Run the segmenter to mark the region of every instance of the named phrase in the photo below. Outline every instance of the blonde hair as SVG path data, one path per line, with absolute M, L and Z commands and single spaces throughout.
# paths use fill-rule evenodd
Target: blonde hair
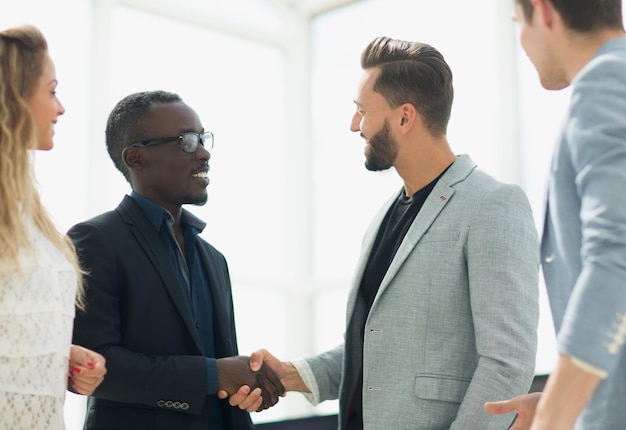
M 26 25 L 0 31 L 0 240 L 0 259 L 20 270 L 18 255 L 21 249 L 32 250 L 32 246 L 24 220 L 30 218 L 34 224 L 67 258 L 77 271 L 78 281 L 76 304 L 80 309 L 84 308 L 83 285 L 82 279 L 84 272 L 80 267 L 74 246 L 70 239 L 58 231 L 41 202 L 32 162 L 32 151 L 38 148 L 36 128 L 30 109 L 29 102 L 43 69 L 43 60 L 48 51 L 47 43 L 42 33 L 35 27 Z

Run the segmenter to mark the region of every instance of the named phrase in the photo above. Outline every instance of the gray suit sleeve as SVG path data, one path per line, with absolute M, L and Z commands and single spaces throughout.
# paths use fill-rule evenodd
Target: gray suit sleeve
M 306 362 L 309 366 L 315 379 L 317 385 L 318 395 L 317 402 L 321 402 L 327 400 L 333 400 L 338 398 L 340 382 L 341 382 L 344 345 L 342 344 L 333 349 L 313 357 L 306 358 Z
M 573 88 L 571 105 L 565 133 L 571 155 L 571 162 L 576 173 L 576 190 L 580 203 L 579 217 L 582 231 L 570 234 L 581 234 L 582 242 L 581 254 L 582 270 L 575 283 L 558 336 L 559 351 L 582 360 L 594 366 L 609 372 L 615 368 L 623 351 L 626 326 L 626 291 L 623 284 L 626 277 L 626 194 L 624 190 L 626 179 L 626 59 L 608 54 L 579 76 Z
M 476 349 L 479 357 L 479 361 L 465 396 L 450 430 L 480 429 L 485 430 L 501 430 L 507 428 L 513 418 L 511 414 L 497 417 L 491 416 L 482 410 L 485 401 L 505 399 L 527 392 L 533 379 L 537 346 L 539 250 L 538 240 L 530 206 L 524 193 L 519 187 L 512 185 L 501 185 L 481 199 L 481 207 L 472 223 L 467 244 L 467 259 L 472 317 L 475 329 Z

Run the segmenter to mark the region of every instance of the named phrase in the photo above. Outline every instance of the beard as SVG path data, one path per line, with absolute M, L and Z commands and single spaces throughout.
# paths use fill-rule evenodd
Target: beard
M 398 144 L 391 134 L 390 128 L 387 119 L 385 119 L 383 127 L 370 138 L 367 142 L 369 146 L 369 153 L 366 154 L 365 167 L 371 171 L 379 171 L 386 170 L 393 166 L 398 153 Z

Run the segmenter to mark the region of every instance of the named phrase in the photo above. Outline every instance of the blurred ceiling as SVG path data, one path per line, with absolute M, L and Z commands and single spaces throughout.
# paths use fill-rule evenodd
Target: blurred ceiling
M 363 0 L 268 0 L 268 2 L 280 7 L 295 10 L 304 15 L 312 17 L 338 8 L 344 6 L 362 1 Z

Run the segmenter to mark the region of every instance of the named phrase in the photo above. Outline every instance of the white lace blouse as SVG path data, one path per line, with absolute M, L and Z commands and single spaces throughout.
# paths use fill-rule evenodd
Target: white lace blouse
M 0 261 L 0 429 L 25 430 L 49 429 L 54 430 L 64 429 L 63 408 L 67 383 L 68 364 L 74 313 L 74 303 L 77 281 L 76 272 L 66 257 L 33 227 L 30 232 L 34 253 L 23 252 L 19 255 L 22 271 L 20 273 Z

